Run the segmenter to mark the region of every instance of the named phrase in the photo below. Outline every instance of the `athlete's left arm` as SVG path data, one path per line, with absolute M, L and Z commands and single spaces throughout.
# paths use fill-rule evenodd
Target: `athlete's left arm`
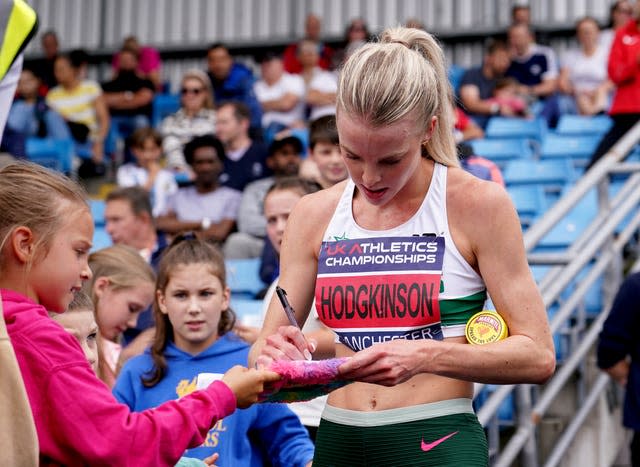
M 482 275 L 494 305 L 509 327 L 509 337 L 496 343 L 479 346 L 461 343 L 461 339 L 408 341 L 398 340 L 376 345 L 359 352 L 339 368 L 344 377 L 391 386 L 405 381 L 418 373 L 430 373 L 464 380 L 497 384 L 526 383 L 543 383 L 552 375 L 555 368 L 555 352 L 544 305 L 527 263 L 519 220 L 506 191 L 495 183 L 475 181 L 463 190 L 465 199 L 458 202 L 455 195 L 448 198 L 449 221 L 456 245 L 465 257 L 473 259 L 472 263 Z

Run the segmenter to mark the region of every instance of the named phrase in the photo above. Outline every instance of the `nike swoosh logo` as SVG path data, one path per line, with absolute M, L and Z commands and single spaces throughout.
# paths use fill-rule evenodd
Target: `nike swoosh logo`
M 425 443 L 423 438 L 421 442 L 421 447 L 422 451 L 427 452 L 431 450 L 437 446 L 458 433 L 458 430 L 430 443 Z

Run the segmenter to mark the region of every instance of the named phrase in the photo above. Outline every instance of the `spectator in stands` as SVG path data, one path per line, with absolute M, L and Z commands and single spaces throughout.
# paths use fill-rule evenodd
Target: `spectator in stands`
M 303 69 L 300 74 L 304 81 L 305 85 L 305 95 L 306 113 L 309 120 L 314 120 L 322 116 L 335 114 L 335 108 L 337 88 L 337 76 L 332 72 L 326 71 L 319 67 L 319 61 L 318 48 L 315 42 L 306 39 L 301 41 L 298 47 L 298 57 Z
M 457 144 L 457 149 L 461 167 L 462 168 L 473 175 L 483 180 L 492 181 L 497 183 L 504 187 L 505 183 L 500 168 L 492 161 L 473 152 L 473 148 L 467 142 L 461 142 Z
M 115 245 L 125 245 L 136 249 L 139 253 L 151 266 L 156 272 L 162 254 L 168 244 L 166 236 L 156 230 L 152 213 L 152 208 L 148 192 L 141 187 L 136 186 L 113 189 L 106 197 L 105 220 L 105 227 Z M 152 308 L 150 307 L 139 314 L 136 327 L 127 329 L 124 333 L 124 341 L 127 345 L 125 351 L 127 355 L 136 355 L 149 344 L 153 337 L 152 328 L 154 324 Z
M 281 178 L 298 174 L 304 150 L 302 142 L 296 136 L 290 136 L 274 140 L 269 147 L 266 163 L 274 175 L 249 183 L 243 191 L 237 219 L 238 232 L 232 233 L 227 240 L 224 246 L 224 252 L 225 258 L 249 258 L 260 257 L 264 246 L 264 240 L 266 233 L 266 221 L 264 217 L 263 206 L 264 196 L 271 185 L 277 180 Z
M 116 245 L 93 252 L 89 257 L 88 262 L 93 276 L 82 285 L 82 292 L 91 296 L 95 307 L 95 317 L 99 328 L 98 341 L 98 377 L 111 388 L 113 387 L 120 365 L 133 355 L 130 348 L 125 354 L 122 345 L 122 335 L 124 331 L 135 326 L 140 313 L 151 306 L 154 296 L 155 275 L 152 268 L 140 257 L 135 249 L 122 245 Z
M 177 191 L 178 187 L 173 174 L 161 166 L 162 148 L 162 139 L 159 133 L 153 129 L 149 127 L 136 130 L 130 137 L 130 147 L 136 162 L 125 163 L 117 169 L 117 182 L 120 187 L 140 186 L 148 192 L 151 200 L 153 216 L 157 216 L 165 210 L 168 197 Z
M 160 55 L 158 50 L 150 46 L 144 46 L 140 44 L 136 36 L 131 35 L 124 39 L 122 48 L 135 51 L 138 57 L 138 63 L 136 69 L 137 75 L 144 79 L 150 80 L 153 84 L 156 91 L 161 92 L 163 85 L 161 78 L 161 69 L 162 65 Z M 120 68 L 120 52 L 113 55 L 112 64 L 112 70 L 115 76 Z
M 335 52 L 333 59 L 333 64 L 332 68 L 336 69 L 356 50 L 367 42 L 371 38 L 371 34 L 365 20 L 361 18 L 353 18 L 346 27 L 342 47 Z
M 544 118 L 551 127 L 555 127 L 559 114 L 557 91 L 558 91 L 558 68 L 555 52 L 551 48 L 537 44 L 534 40 L 534 35 L 531 27 L 524 24 L 514 24 L 508 28 L 508 38 L 511 51 L 511 63 L 505 75 L 515 78 L 521 84 L 519 92 L 533 101 L 539 101 L 540 110 L 536 112 L 540 117 Z
M 480 139 L 484 137 L 484 130 L 477 124 L 458 106 L 454 106 L 454 135 L 456 143 L 467 141 L 474 139 Z
M 610 5 L 609 20 L 606 29 L 603 30 L 600 35 L 600 43 L 604 46 L 605 50 L 609 51 L 613 42 L 614 37 L 617 30 L 628 23 L 633 16 L 633 4 L 628 0 L 616 0 Z
M 466 142 L 473 139 L 484 138 L 484 131 L 459 107 L 454 105 L 454 137 L 457 144 L 458 155 L 460 160 L 461 167 L 470 173 L 481 179 L 493 181 L 505 186 L 504 180 L 498 166 L 490 160 L 478 155 L 474 154 L 471 146 Z
M 640 4 L 636 2 L 633 19 L 619 29 L 612 44 L 608 64 L 608 73 L 609 77 L 616 87 L 616 90 L 609 113 L 613 121 L 613 125 L 600 142 L 587 168 L 589 168 L 603 155 L 630 129 L 640 120 L 640 81 L 638 72 L 640 60 Z
M 511 24 L 513 25 L 517 24 L 528 25 L 533 31 L 533 27 L 531 15 L 531 6 L 527 3 L 517 3 L 512 6 L 511 13 Z M 535 37 L 536 43 L 548 45 L 549 41 L 546 34 L 539 31 L 535 31 Z
M 520 87 L 518 81 L 510 77 L 504 77 L 497 80 L 493 93 L 493 97 L 489 101 L 496 103 L 502 108 L 504 108 L 504 115 L 518 117 L 530 117 L 527 101 L 519 92 Z
M 60 52 L 59 47 L 59 41 L 56 32 L 50 29 L 42 33 L 41 38 L 41 46 L 44 56 L 40 59 L 34 60 L 31 66 L 36 76 L 42 81 L 43 87 L 41 94 L 45 95 L 47 91 L 58 84 L 54 72 L 54 62 Z
M 213 89 L 216 105 L 229 101 L 238 101 L 243 103 L 250 109 L 251 121 L 251 134 L 254 139 L 261 139 L 261 127 L 262 109 L 254 93 L 254 87 L 255 79 L 253 73 L 249 68 L 233 59 L 227 47 L 219 42 L 210 46 L 207 53 L 208 75 Z
M 195 174 L 194 185 L 181 188 L 169 199 L 166 211 L 156 219 L 156 224 L 159 229 L 170 234 L 176 234 L 188 231 L 198 231 L 200 237 L 209 240 L 215 241 L 222 244 L 235 227 L 242 192 L 219 184 L 219 176 L 222 172 L 225 155 L 224 147 L 219 139 L 212 135 L 204 135 L 195 138 L 185 146 L 185 158 Z
M 217 110 L 217 126 L 216 135 L 224 145 L 225 153 L 224 167 L 219 181 L 224 185 L 239 191 L 243 190 L 248 183 L 270 175 L 266 165 L 267 149 L 261 141 L 252 140 L 249 132 L 250 118 L 250 112 L 247 106 L 241 102 L 229 101 L 219 106 Z
M 517 3 L 512 6 L 511 13 L 511 24 L 524 24 L 528 26 L 531 25 L 531 12 L 529 4 Z
M 320 18 L 314 14 L 310 14 L 306 17 L 305 24 L 305 31 L 303 39 L 307 39 L 317 43 L 318 48 L 319 60 L 319 65 L 322 69 L 329 70 L 332 65 L 334 50 L 321 41 L 321 35 L 322 23 Z M 286 72 L 295 74 L 302 72 L 302 66 L 299 60 L 298 53 L 298 48 L 299 42 L 288 45 L 283 54 L 283 64 Z
M 47 105 L 62 115 L 66 121 L 76 145 L 77 153 L 82 157 L 89 156 L 96 174 L 104 173 L 104 143 L 108 133 L 110 122 L 108 110 L 99 84 L 90 80 L 81 80 L 79 76 L 80 63 L 74 63 L 69 55 L 58 55 L 55 61 L 55 76 L 59 84 L 48 92 L 46 99 Z
M 270 142 L 276 134 L 284 129 L 304 125 L 304 107 L 305 83 L 301 76 L 289 73 L 284 70 L 282 58 L 269 52 L 261 59 L 261 79 L 254 86 L 256 96 L 263 110 L 262 125 L 266 143 Z
M 607 77 L 607 65 L 609 50 L 602 45 L 599 40 L 599 26 L 595 19 L 585 16 L 576 23 L 576 36 L 580 47 L 568 49 L 561 61 L 559 88 L 563 94 L 561 102 L 563 113 L 577 113 L 583 115 L 594 115 L 606 111 L 609 106 L 613 84 Z
M 114 244 L 123 244 L 136 249 L 146 261 L 156 269 L 161 254 L 167 244 L 167 240 L 164 235 L 156 231 L 149 195 L 145 189 L 139 186 L 121 187 L 112 190 L 107 196 L 105 202 L 105 227 Z
M 49 108 L 44 98 L 38 94 L 42 82 L 34 73 L 32 69 L 25 67 L 21 72 L 17 87 L 17 95 L 10 109 L 6 126 L 25 137 L 34 137 L 58 139 L 71 139 L 71 134 L 63 118 L 55 111 Z
M 335 115 L 320 118 L 310 123 L 309 142 L 309 157 L 303 161 L 300 171 L 300 176 L 318 183 L 323 188 L 328 188 L 344 180 L 348 177 L 347 169 L 339 147 L 339 138 L 335 121 Z
M 464 74 L 461 80 L 459 93 L 461 102 L 465 109 L 483 129 L 492 115 L 509 115 L 509 109 L 500 105 L 492 100 L 493 94 L 497 80 L 503 76 L 511 63 L 507 46 L 504 42 L 497 40 L 490 40 L 486 46 L 482 65 L 468 70 Z
M 115 137 L 120 137 L 126 139 L 137 129 L 149 127 L 152 108 L 152 102 L 155 91 L 155 86 L 153 82 L 138 75 L 137 69 L 139 65 L 138 51 L 132 48 L 124 47 L 119 51 L 119 66 L 113 80 L 103 83 L 104 98 L 111 116 L 111 129 Z M 125 160 L 131 159 L 127 156 Z
M 163 151 L 167 159 L 167 165 L 170 170 L 176 172 L 186 173 L 193 177 L 185 160 L 183 152 L 184 145 L 196 136 L 214 133 L 216 129 L 216 115 L 210 81 L 205 73 L 196 69 L 192 69 L 184 73 L 181 82 L 181 108 L 175 113 L 164 118 L 159 125 L 159 131 L 163 138 Z
M 405 27 L 409 28 L 425 30 L 425 26 L 423 22 L 419 18 L 413 17 L 409 17 L 405 22 Z
M 601 330 L 597 351 L 597 365 L 606 372 L 619 384 L 625 388 L 625 395 L 622 424 L 633 431 L 633 437 L 630 444 L 632 466 L 636 467 L 640 465 L 640 358 L 640 312 L 640 273 L 636 272 L 631 274 L 625 279 L 616 296 L 608 316 Z

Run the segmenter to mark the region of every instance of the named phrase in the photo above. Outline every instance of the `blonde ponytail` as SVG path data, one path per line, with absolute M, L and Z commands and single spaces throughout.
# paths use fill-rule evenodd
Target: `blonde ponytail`
M 390 125 L 411 113 L 416 117 L 416 129 L 420 134 L 427 130 L 433 115 L 438 119 L 431 138 L 424 144 L 425 153 L 434 160 L 448 166 L 459 166 L 453 134 L 453 95 L 447 76 L 443 51 L 432 35 L 422 30 L 399 27 L 385 30 L 377 43 L 369 43 L 359 49 L 347 60 L 340 74 L 337 102 L 338 115 L 341 111 L 361 117 L 374 126 Z

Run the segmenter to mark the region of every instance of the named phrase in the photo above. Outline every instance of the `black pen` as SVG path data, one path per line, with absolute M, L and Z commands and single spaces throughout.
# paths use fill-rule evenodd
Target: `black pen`
M 300 328 L 297 321 L 295 317 L 295 312 L 288 301 L 286 291 L 280 287 L 276 285 L 276 293 L 281 303 L 289 321 L 291 325 Z

